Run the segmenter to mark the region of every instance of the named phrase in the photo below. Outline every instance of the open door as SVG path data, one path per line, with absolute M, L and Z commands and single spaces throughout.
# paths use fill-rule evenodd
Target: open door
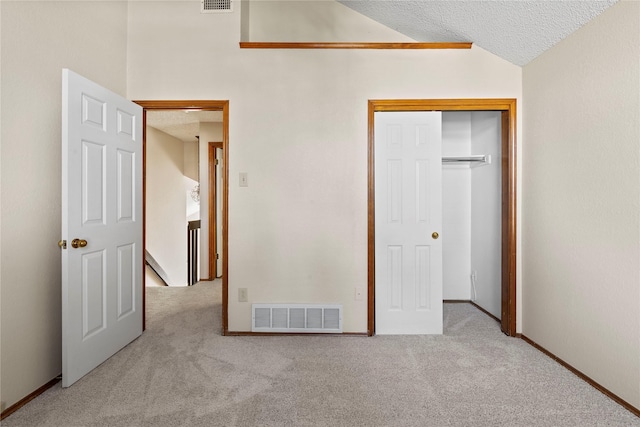
M 142 237 L 142 108 L 131 102 L 65 68 L 63 73 L 62 138 L 62 272 L 62 387 L 68 387 L 136 338 L 141 335 L 143 318 L 142 289 L 143 246 Z

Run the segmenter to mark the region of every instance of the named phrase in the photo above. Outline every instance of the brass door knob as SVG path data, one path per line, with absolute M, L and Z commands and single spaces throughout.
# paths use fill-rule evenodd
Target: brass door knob
M 439 233 L 437 232 L 433 232 L 432 234 L 432 238 L 434 239 L 438 239 L 439 237 Z
M 87 246 L 87 241 L 82 239 L 76 239 L 78 238 L 74 239 L 73 238 L 71 245 L 74 248 L 82 248 Z

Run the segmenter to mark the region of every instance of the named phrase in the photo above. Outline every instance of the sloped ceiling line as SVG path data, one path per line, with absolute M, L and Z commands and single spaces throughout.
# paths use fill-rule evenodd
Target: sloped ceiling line
M 469 0 L 456 1 L 452 0 L 337 0 L 342 4 L 380 23 L 420 42 L 458 42 L 471 41 L 476 45 L 516 65 L 523 66 L 588 22 L 603 11 L 617 2 L 617 0 L 563 0 L 511 0 L 507 1 Z

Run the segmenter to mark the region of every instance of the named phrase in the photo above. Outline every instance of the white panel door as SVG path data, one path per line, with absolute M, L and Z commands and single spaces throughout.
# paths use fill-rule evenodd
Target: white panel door
M 142 108 L 131 102 L 69 70 L 64 69 L 63 74 L 62 136 L 62 238 L 67 241 L 66 249 L 62 249 L 62 386 L 68 387 L 141 334 L 142 328 Z
M 442 334 L 443 324 L 442 301 L 442 246 L 440 237 L 442 217 L 441 158 L 441 112 L 376 112 L 374 133 L 375 177 L 375 330 L 377 334 Z
M 215 158 L 219 161 L 215 168 L 216 178 L 216 187 L 215 191 L 216 203 L 216 222 L 217 220 L 216 229 L 216 248 L 218 257 L 216 259 L 216 267 L 217 277 L 222 277 L 222 257 L 226 255 L 222 252 L 223 246 L 223 241 L 222 237 L 224 232 L 223 227 L 223 199 L 224 181 L 223 183 L 224 176 L 223 171 L 224 163 L 223 154 L 223 149 L 219 148 L 215 148 Z

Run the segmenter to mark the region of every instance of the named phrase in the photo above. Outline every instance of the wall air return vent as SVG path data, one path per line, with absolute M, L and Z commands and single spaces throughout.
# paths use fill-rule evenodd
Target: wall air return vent
M 233 11 L 233 0 L 201 0 L 201 13 L 224 13 Z
M 252 332 L 289 333 L 342 333 L 342 305 L 290 304 L 252 304 Z

